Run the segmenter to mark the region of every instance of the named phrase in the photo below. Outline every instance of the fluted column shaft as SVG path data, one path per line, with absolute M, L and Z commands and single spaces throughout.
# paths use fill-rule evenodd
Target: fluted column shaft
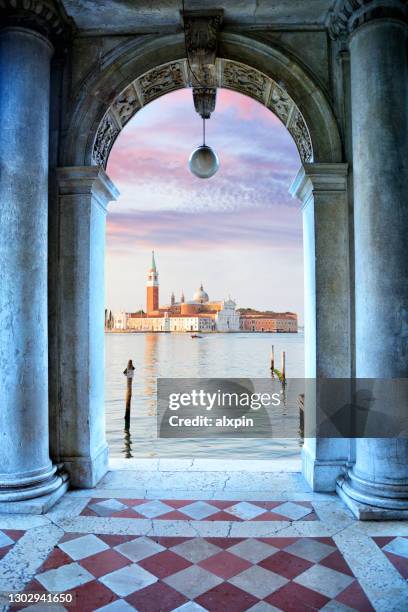
M 0 32 L 0 313 L 0 511 L 8 511 L 7 503 L 31 498 L 54 491 L 61 486 L 61 478 L 56 475 L 49 456 L 48 413 L 47 268 L 48 159 L 50 64 L 53 48 L 46 38 L 32 30 L 9 26 Z
M 389 17 L 372 20 L 357 28 L 350 40 L 354 186 L 356 339 L 356 378 L 408 378 L 408 268 L 407 245 L 408 223 L 408 92 L 407 27 L 404 22 Z M 386 510 L 408 512 L 408 439 L 364 438 L 356 440 L 356 462 L 345 481 L 341 481 L 343 492 L 357 503 L 349 502 L 353 510 L 360 518 L 387 518 Z M 395 512 L 387 515 L 397 518 Z

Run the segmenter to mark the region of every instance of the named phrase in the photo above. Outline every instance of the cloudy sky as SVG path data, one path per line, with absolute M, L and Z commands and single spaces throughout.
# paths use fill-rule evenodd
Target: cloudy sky
M 220 157 L 220 170 L 209 180 L 198 179 L 190 174 L 187 163 L 191 151 L 201 143 L 202 121 L 194 111 L 191 90 L 179 90 L 153 102 L 138 112 L 123 130 L 112 149 L 107 171 L 121 193 L 119 200 L 110 205 L 107 228 L 106 281 L 106 305 L 113 310 L 133 311 L 145 306 L 145 278 L 150 263 L 151 249 L 155 250 L 160 282 L 160 303 L 167 304 L 172 290 L 178 298 L 183 289 L 188 301 L 202 280 L 210 298 L 219 299 L 231 296 L 242 307 L 296 311 L 303 320 L 303 277 L 301 212 L 299 202 L 289 197 L 288 188 L 300 165 L 297 149 L 287 131 L 272 113 L 253 100 L 234 92 L 219 89 L 216 110 L 206 125 L 207 143 L 214 147 Z

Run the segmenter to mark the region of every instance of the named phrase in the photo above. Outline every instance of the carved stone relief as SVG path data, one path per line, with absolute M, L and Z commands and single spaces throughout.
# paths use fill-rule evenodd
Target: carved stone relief
M 271 92 L 269 100 L 268 106 L 279 118 L 286 126 L 290 118 L 295 105 L 293 101 L 285 90 L 275 83 L 273 83 L 271 88 Z
M 329 12 L 326 22 L 331 39 L 346 39 L 351 32 L 361 25 L 373 19 L 382 18 L 395 18 L 408 22 L 408 5 L 407 0 L 339 0 Z
M 136 88 L 139 93 L 142 105 L 144 105 L 167 92 L 186 86 L 183 68 L 181 62 L 173 62 L 162 67 L 150 71 L 135 81 Z
M 196 112 L 205 119 L 209 119 L 216 106 L 216 70 L 217 38 L 218 31 L 222 22 L 223 11 L 207 12 L 184 12 L 183 16 L 189 76 L 188 75 L 189 85 L 193 87 L 193 99 Z
M 309 162 L 313 161 L 313 152 L 312 145 L 308 129 L 303 117 L 298 108 L 295 107 L 288 125 L 287 126 L 297 146 L 301 158 L 303 162 Z
M 223 66 L 220 86 L 230 88 L 253 97 L 270 108 L 286 126 L 294 139 L 303 162 L 310 162 L 313 158 L 313 151 L 310 136 L 304 118 L 292 99 L 286 91 L 273 80 L 257 70 L 236 62 L 222 60 Z
M 1 0 L 0 5 L 0 20 L 2 25 L 29 27 L 50 38 L 57 45 L 68 36 L 75 31 L 75 25 L 73 20 L 67 14 L 62 3 L 51 0 Z
M 216 97 L 217 91 L 216 87 L 202 87 L 198 88 L 194 87 L 193 90 L 193 97 L 195 109 L 200 116 L 205 119 L 209 119 L 213 111 L 214 113 L 216 102 Z
M 185 61 L 170 63 L 148 72 L 138 78 L 125 90 L 118 96 L 100 125 L 94 143 L 92 158 L 94 164 L 106 167 L 107 159 L 113 143 L 121 129 L 141 107 L 158 97 L 173 90 L 186 86 L 186 76 Z
M 173 62 L 152 70 L 139 77 L 119 95 L 102 121 L 97 132 L 93 149 L 93 163 L 105 167 L 111 147 L 121 129 L 141 107 L 159 96 L 179 88 L 188 86 L 188 71 L 185 59 Z M 298 148 L 302 162 L 313 162 L 313 150 L 309 131 L 300 110 L 281 84 L 277 83 L 259 71 L 234 61 L 217 59 L 216 68 L 216 86 L 232 89 L 254 98 L 268 107 L 284 123 L 291 134 Z M 201 98 L 194 97 L 198 112 L 209 115 L 212 111 L 215 98 L 214 92 L 209 91 L 203 108 Z
M 265 104 L 267 94 L 269 89 L 269 79 L 264 75 L 258 71 L 238 63 L 225 60 L 224 65 L 222 81 L 222 86 L 228 88 L 234 89 L 240 92 L 248 95 Z
M 136 91 L 133 85 L 131 85 L 116 99 L 112 106 L 114 112 L 122 127 L 126 124 L 129 120 L 141 107 L 141 105 Z
M 115 123 L 109 112 L 105 116 L 100 125 L 95 140 L 93 150 L 93 161 L 95 165 L 106 167 L 108 156 L 111 148 L 120 130 Z
M 217 11 L 212 13 L 194 12 L 185 12 L 183 17 L 185 32 L 186 48 L 191 66 L 195 72 L 199 72 L 205 68 L 215 65 L 217 46 L 217 34 L 223 19 L 223 11 Z

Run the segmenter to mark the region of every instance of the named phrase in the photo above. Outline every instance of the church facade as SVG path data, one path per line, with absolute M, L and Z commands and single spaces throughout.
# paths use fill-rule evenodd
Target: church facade
M 128 313 L 117 313 L 114 317 L 114 329 L 144 332 L 235 332 L 240 331 L 240 315 L 236 308 L 236 303 L 231 299 L 211 300 L 201 284 L 195 293 L 191 301 L 186 301 L 183 291 L 178 302 L 172 292 L 169 305 L 159 306 L 159 276 L 153 251 L 151 265 L 147 273 L 146 294 L 146 312 Z

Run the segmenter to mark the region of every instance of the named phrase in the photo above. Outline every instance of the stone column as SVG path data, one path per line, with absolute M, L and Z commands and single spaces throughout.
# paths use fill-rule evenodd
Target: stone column
M 60 395 L 58 440 L 52 445 L 59 450 L 59 460 L 63 462 L 70 476 L 71 483 L 78 487 L 93 487 L 107 471 L 108 451 L 105 436 L 104 398 L 104 316 L 105 302 L 104 279 L 105 255 L 105 232 L 107 204 L 118 196 L 118 192 L 103 169 L 96 167 L 64 167 L 57 170 L 59 186 L 60 225 L 59 320 L 59 381 Z
M 356 337 L 356 378 L 396 379 L 408 377 L 408 265 L 407 246 L 408 224 L 408 121 L 407 4 L 396 0 L 395 2 L 373 2 L 348 16 L 347 26 L 350 42 L 354 186 Z M 339 479 L 338 492 L 359 519 L 408 518 L 408 439 L 365 438 L 356 440 L 356 462 L 345 478 Z M 387 406 L 382 406 L 382 411 L 387 412 Z
M 0 143 L 0 320 L 0 512 L 43 512 L 66 490 L 65 479 L 58 475 L 49 458 L 48 409 L 47 279 L 47 230 L 50 61 L 53 50 L 48 40 L 33 30 L 16 27 L 0 29 Z M 38 502 L 32 501 L 40 495 Z
M 348 165 L 341 163 L 317 163 L 303 165 L 289 191 L 302 201 L 303 217 L 305 315 L 305 376 L 310 379 L 325 378 L 349 378 L 351 373 L 350 320 L 350 283 L 347 183 Z M 335 489 L 336 478 L 343 472 L 349 456 L 349 440 L 307 437 L 302 452 L 302 472 L 310 486 L 317 491 L 331 491 Z M 312 387 L 306 388 L 305 406 L 305 430 L 314 430 L 319 398 L 311 396 Z

